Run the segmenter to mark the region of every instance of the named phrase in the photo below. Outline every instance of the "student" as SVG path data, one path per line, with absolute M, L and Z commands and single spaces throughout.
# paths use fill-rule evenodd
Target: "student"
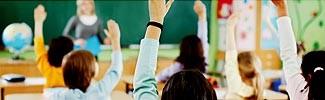
M 103 21 L 96 16 L 94 0 L 78 0 L 76 1 L 77 7 L 77 14 L 76 16 L 72 16 L 66 26 L 63 33 L 64 36 L 67 36 L 73 39 L 76 45 L 78 45 L 84 48 L 86 44 L 86 40 L 93 36 L 97 36 L 99 40 L 100 43 L 103 43 L 104 38 L 103 33 L 104 35 L 104 29 L 102 25 Z M 75 36 L 71 36 L 70 33 L 73 31 L 75 31 Z M 97 55 L 95 55 L 96 57 L 97 59 Z
M 283 68 L 287 85 L 286 89 L 289 94 L 290 99 L 295 100 L 324 100 L 325 98 L 324 92 L 325 88 L 325 70 L 324 72 L 325 63 L 323 59 L 325 58 L 325 51 L 314 51 L 310 52 L 303 56 L 301 66 L 297 61 L 298 56 L 297 51 L 296 43 L 294 33 L 292 29 L 291 20 L 288 16 L 287 6 L 285 0 L 272 0 L 273 4 L 276 6 L 279 18 L 278 19 L 278 27 L 279 27 L 278 31 L 280 38 L 280 52 L 281 58 L 283 62 Z
M 106 73 L 103 78 L 97 82 L 94 82 L 93 79 L 98 73 L 98 65 L 94 57 L 90 52 L 86 51 L 74 51 L 64 56 L 62 63 L 62 69 L 64 82 L 67 88 L 52 88 L 48 89 L 45 96 L 49 99 L 56 100 L 105 100 L 110 99 L 109 95 L 117 84 L 121 76 L 123 68 L 122 57 L 120 45 L 120 31 L 118 25 L 115 21 L 110 20 L 107 24 L 109 29 L 108 36 L 111 37 L 112 47 L 113 52 L 112 53 L 112 61 L 110 69 L 106 71 Z M 41 33 L 42 25 L 38 23 L 43 22 L 46 16 L 46 13 L 43 6 L 39 5 L 35 10 L 35 19 L 37 23 L 35 27 L 37 34 Z
M 212 86 L 206 79 L 199 70 L 184 70 L 174 74 L 167 82 L 162 92 L 162 100 L 215 100 L 217 99 L 216 94 Z M 188 88 L 191 87 L 191 89 Z
M 37 62 L 37 66 L 40 71 L 45 78 L 47 83 L 43 86 L 46 88 L 65 87 L 64 83 L 61 64 L 63 57 L 68 53 L 73 50 L 73 44 L 72 40 L 66 37 L 60 36 L 51 40 L 51 42 L 49 45 L 49 49 L 50 50 L 46 51 L 44 43 L 43 34 L 43 23 L 46 18 L 46 13 L 43 6 L 39 5 L 34 11 L 35 31 L 34 44 L 35 42 L 34 48 L 36 55 Z
M 226 59 L 225 70 L 228 87 L 228 93 L 225 98 L 227 99 L 246 100 L 262 100 L 263 98 L 263 79 L 260 72 L 261 67 L 261 63 L 260 63 L 258 58 L 251 52 L 242 52 L 238 54 L 237 51 L 235 41 L 235 28 L 237 21 L 239 17 L 238 13 L 235 13 L 229 17 L 227 23 L 227 32 L 228 32 L 226 36 L 227 40 L 226 41 Z
M 159 99 L 157 88 L 157 83 L 155 79 L 155 73 L 157 62 L 157 56 L 159 44 L 159 40 L 160 36 L 163 26 L 164 18 L 172 4 L 173 0 L 169 1 L 165 4 L 165 0 L 149 0 L 149 9 L 150 21 L 148 24 L 145 36 L 141 41 L 139 54 L 135 72 L 134 81 L 134 100 L 155 100 Z M 189 100 L 193 99 L 202 100 L 216 100 L 217 98 L 215 93 L 212 87 L 200 72 L 191 70 L 186 71 L 182 71 L 173 75 L 164 88 L 162 96 L 162 100 Z M 194 79 L 197 82 L 193 82 Z M 192 87 L 186 87 L 190 85 Z
M 206 8 L 203 2 L 201 1 L 195 1 L 194 7 L 194 10 L 198 16 L 199 21 L 198 22 L 198 31 L 197 35 L 192 35 L 184 37 L 180 46 L 180 55 L 175 59 L 175 63 L 174 63 L 167 68 L 165 69 L 157 75 L 157 78 L 158 82 L 165 82 L 174 74 L 180 71 L 190 69 L 198 69 L 201 73 L 205 73 L 206 71 L 209 44 L 208 43 L 208 33 L 206 13 Z

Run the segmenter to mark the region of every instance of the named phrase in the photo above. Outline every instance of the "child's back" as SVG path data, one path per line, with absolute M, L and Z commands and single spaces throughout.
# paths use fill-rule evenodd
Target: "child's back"
M 118 25 L 115 21 L 110 20 L 108 23 L 109 30 L 108 34 L 112 39 L 112 44 L 111 65 L 109 69 L 105 73 L 103 78 L 97 82 L 94 82 L 93 79 L 98 73 L 99 67 L 94 56 L 88 51 L 82 50 L 72 52 L 66 55 L 63 60 L 62 63 L 64 82 L 67 88 L 52 88 L 47 90 L 45 94 L 48 99 L 55 100 L 105 100 L 110 99 L 110 95 L 120 79 L 122 74 L 123 66 L 122 56 L 120 44 L 120 31 Z
M 53 39 L 52 40 L 49 46 L 49 50 L 47 51 L 46 52 L 43 36 L 43 28 L 42 30 L 43 23 L 46 17 L 46 13 L 44 7 L 40 5 L 34 11 L 35 28 L 35 32 L 34 43 L 35 43 L 34 47 L 36 55 L 37 62 L 37 66 L 40 71 L 43 75 L 46 80 L 45 88 L 63 87 L 65 86 L 64 84 L 62 70 L 61 63 L 64 55 L 68 53 L 73 50 L 73 44 L 72 40 L 66 37 L 61 36 Z

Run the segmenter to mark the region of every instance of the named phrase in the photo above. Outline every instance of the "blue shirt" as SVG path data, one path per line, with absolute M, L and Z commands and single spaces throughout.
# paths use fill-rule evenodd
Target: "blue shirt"
M 112 61 L 110 69 L 107 71 L 102 80 L 99 81 L 90 85 L 85 93 L 78 89 L 57 88 L 52 88 L 48 89 L 45 91 L 45 95 L 48 99 L 53 100 L 109 100 L 111 95 L 112 91 L 118 83 L 121 77 L 123 68 L 122 55 L 121 51 L 117 51 L 119 52 L 113 52 L 111 56 L 112 57 Z
M 137 100 L 158 100 L 159 96 L 158 97 L 157 86 L 157 82 L 155 79 L 155 74 L 157 62 L 157 56 L 158 52 L 159 42 L 158 40 L 148 39 L 142 39 L 140 45 L 140 49 L 138 59 L 136 66 L 135 74 L 134 79 L 134 99 Z

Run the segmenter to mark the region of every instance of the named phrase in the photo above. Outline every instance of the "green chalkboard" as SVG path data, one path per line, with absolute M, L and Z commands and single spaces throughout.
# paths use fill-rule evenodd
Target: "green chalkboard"
M 0 1 L 0 25 L 1 35 L 4 28 L 11 23 L 18 22 L 25 22 L 33 28 L 34 27 L 33 18 L 33 9 L 40 3 L 44 5 L 47 11 L 48 15 L 46 20 L 44 24 L 44 30 L 45 42 L 47 43 L 53 38 L 61 35 L 67 22 L 71 16 L 75 15 L 76 11 L 76 1 Z M 122 37 L 121 43 L 125 46 L 131 44 L 138 44 L 140 40 L 144 35 L 146 24 L 149 21 L 147 5 L 147 1 L 142 0 L 140 1 L 136 1 L 132 0 L 128 1 L 124 0 L 113 0 L 111 1 L 95 1 L 96 7 L 96 12 L 97 16 L 103 20 L 106 28 L 106 21 L 109 19 L 114 19 L 119 23 L 121 31 Z M 165 29 L 161 37 L 160 43 L 179 43 L 182 38 L 187 35 L 192 34 L 196 34 L 197 28 L 197 17 L 193 10 L 194 1 L 175 1 L 173 5 L 165 19 Z M 207 6 L 207 12 L 211 11 L 210 10 L 210 5 L 211 1 L 203 1 Z M 209 17 L 209 12 L 207 16 Z

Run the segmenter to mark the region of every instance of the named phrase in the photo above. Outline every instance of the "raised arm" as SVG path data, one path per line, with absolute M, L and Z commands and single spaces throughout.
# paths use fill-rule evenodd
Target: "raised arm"
M 35 27 L 34 32 L 35 33 L 34 40 L 34 48 L 36 55 L 36 59 L 39 60 L 42 55 L 46 54 L 46 51 L 44 43 L 43 34 L 43 24 L 46 18 L 47 12 L 46 14 L 45 9 L 43 5 L 38 5 L 34 10 L 34 23 Z
M 286 2 L 283 0 L 272 0 L 273 3 L 277 8 L 279 19 L 278 17 L 278 22 L 280 41 L 280 53 L 281 59 L 283 62 L 283 67 L 286 81 L 288 82 L 288 85 L 297 84 L 296 78 L 302 77 L 300 73 L 301 73 L 300 69 L 300 65 L 298 65 L 297 58 L 298 58 L 297 51 L 296 42 L 293 30 L 292 29 L 291 20 L 288 14 Z M 291 91 L 291 93 L 295 91 L 296 90 L 288 90 L 289 94 Z M 303 87 L 298 88 L 301 89 L 303 89 Z
M 233 14 L 228 18 L 227 23 L 227 27 L 226 42 L 226 51 L 237 50 L 236 48 L 235 33 L 235 29 L 237 22 L 239 18 L 239 13 L 235 13 Z
M 110 94 L 115 87 L 119 81 L 121 77 L 123 68 L 123 62 L 121 50 L 120 41 L 120 30 L 118 24 L 113 20 L 109 20 L 107 23 L 107 24 L 109 31 L 110 32 L 106 32 L 108 37 L 110 37 L 110 38 L 112 45 L 112 52 L 113 50 L 111 57 L 112 59 L 110 68 L 107 70 L 105 75 L 102 80 L 99 81 L 99 84 L 98 89 L 107 94 Z
M 237 22 L 239 18 L 239 13 L 234 13 L 228 18 L 227 25 L 226 44 L 226 59 L 225 70 L 227 81 L 228 86 L 228 90 L 233 93 L 235 93 L 239 95 L 244 97 L 248 97 L 254 94 L 254 89 L 243 82 L 240 76 L 238 67 L 237 58 L 238 55 L 235 42 L 235 27 Z
M 208 63 L 208 54 L 209 50 L 208 37 L 208 29 L 207 22 L 206 11 L 206 7 L 204 3 L 202 1 L 198 0 L 196 2 L 195 0 L 194 6 L 193 8 L 198 17 L 198 30 L 197 35 L 201 40 L 204 52 L 205 62 Z
M 145 38 L 141 40 L 140 46 L 140 50 L 136 67 L 134 79 L 134 99 L 137 100 L 156 100 L 159 98 L 157 88 L 157 82 L 155 79 L 155 74 L 157 62 L 157 57 L 159 44 L 159 40 L 161 32 L 160 28 L 151 24 L 151 25 L 148 26 L 146 31 Z M 173 0 L 168 1 L 166 5 L 165 0 L 150 0 L 148 1 L 149 9 L 150 21 L 158 23 L 163 24 L 164 18 L 168 11 L 173 1 Z

